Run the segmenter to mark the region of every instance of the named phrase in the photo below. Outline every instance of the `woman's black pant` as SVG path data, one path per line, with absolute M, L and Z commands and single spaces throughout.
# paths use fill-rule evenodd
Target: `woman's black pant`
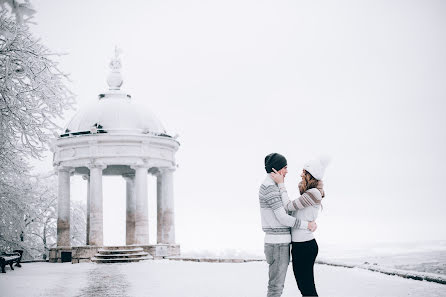
M 303 296 L 318 296 L 315 286 L 314 279 L 314 271 L 313 269 L 316 257 L 318 253 L 318 247 L 317 243 L 315 239 L 309 241 L 303 242 L 292 242 L 292 261 L 293 269 L 295 277 L 298 287 L 300 291 Z

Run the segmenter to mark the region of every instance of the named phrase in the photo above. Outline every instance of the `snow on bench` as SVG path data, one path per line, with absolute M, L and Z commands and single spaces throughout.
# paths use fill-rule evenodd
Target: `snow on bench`
M 13 253 L 9 253 L 1 252 L 0 255 L 0 264 L 2 272 L 2 273 L 6 273 L 5 268 L 5 266 L 9 264 L 12 271 L 13 269 L 14 271 L 13 265 L 14 261 L 16 263 L 15 267 L 21 267 L 20 261 L 21 261 L 23 250 L 14 250 Z

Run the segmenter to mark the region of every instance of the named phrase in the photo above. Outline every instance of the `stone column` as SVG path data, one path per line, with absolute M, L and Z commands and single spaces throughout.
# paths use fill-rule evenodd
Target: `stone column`
M 148 207 L 147 176 L 148 168 L 143 165 L 141 166 L 134 166 L 131 168 L 135 169 L 135 185 L 136 207 L 136 217 L 135 230 L 136 244 L 141 244 L 145 245 L 149 244 L 149 236 L 148 213 Z
M 90 221 L 89 244 L 95 246 L 103 246 L 103 203 L 102 180 L 102 170 L 107 166 L 96 164 L 89 164 L 90 172 Z
M 70 235 L 70 176 L 72 169 L 67 167 L 58 167 L 58 208 L 57 231 L 57 246 L 60 247 L 64 246 L 68 247 L 71 246 Z
M 87 209 L 86 228 L 86 245 L 89 245 L 89 241 L 90 225 L 90 176 L 88 175 L 82 175 L 83 179 L 87 181 Z
M 136 244 L 135 228 L 136 220 L 136 207 L 135 184 L 135 174 L 127 174 L 123 176 L 126 181 L 126 245 Z
M 174 169 L 168 168 L 162 168 L 157 176 L 157 243 L 168 244 L 174 244 L 175 242 L 174 210 L 173 175 Z

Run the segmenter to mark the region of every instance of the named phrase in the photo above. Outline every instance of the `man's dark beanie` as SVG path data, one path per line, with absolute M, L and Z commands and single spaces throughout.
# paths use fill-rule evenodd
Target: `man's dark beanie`
M 282 155 L 277 153 L 271 153 L 265 157 L 265 168 L 267 173 L 269 173 L 273 172 L 272 168 L 276 169 L 278 171 L 287 166 L 287 162 L 286 158 Z

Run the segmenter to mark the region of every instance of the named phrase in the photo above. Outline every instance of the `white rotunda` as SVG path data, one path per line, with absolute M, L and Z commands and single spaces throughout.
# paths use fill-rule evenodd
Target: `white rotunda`
M 155 257 L 179 255 L 181 249 L 175 242 L 173 174 L 176 167 L 175 154 L 179 147 L 179 142 L 168 134 L 160 121 L 147 109 L 133 101 L 131 96 L 119 90 L 123 82 L 120 71 L 121 63 L 117 51 L 110 64 L 111 72 L 107 79 L 109 90 L 100 96 L 95 103 L 78 111 L 54 142 L 53 151 L 53 165 L 58 175 L 58 200 L 57 247 L 50 250 L 50 262 L 72 261 L 74 263 L 89 261 L 103 248 L 103 204 L 108 202 L 103 200 L 102 175 L 121 175 L 126 181 L 126 247 L 138 248 Z M 70 247 L 70 178 L 72 174 L 82 175 L 87 185 L 87 231 L 86 246 Z M 148 204 L 147 174 L 155 175 L 157 179 L 157 244 L 149 245 Z M 116 247 L 119 251 L 125 247 Z

